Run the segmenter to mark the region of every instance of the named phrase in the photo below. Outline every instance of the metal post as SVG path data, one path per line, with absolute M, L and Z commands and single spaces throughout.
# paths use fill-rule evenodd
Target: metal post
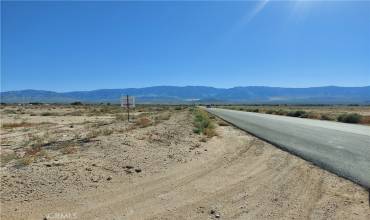
M 126 99 L 127 103 L 126 102 L 127 108 L 127 117 L 129 123 L 129 107 L 130 109 L 129 101 L 129 97 L 130 96 L 126 95 Z

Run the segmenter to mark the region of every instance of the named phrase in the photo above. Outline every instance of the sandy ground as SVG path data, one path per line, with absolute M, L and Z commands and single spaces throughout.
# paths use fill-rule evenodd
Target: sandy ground
M 16 166 L 16 159 L 1 167 L 1 219 L 370 219 L 369 195 L 367 191 L 347 180 L 338 177 L 288 153 L 230 126 L 220 126 L 216 127 L 218 135 L 207 140 L 193 132 L 192 115 L 188 110 L 173 111 L 170 118 L 144 128 L 133 128 L 126 122 L 113 121 L 104 116 L 95 120 L 106 121 L 99 128 L 108 128 L 114 131 L 111 135 L 101 135 L 88 141 L 75 141 L 77 151 L 71 154 L 62 154 L 56 143 L 45 146 L 50 157 L 39 159 L 26 166 Z M 16 129 L 11 132 L 2 132 L 2 140 L 6 140 L 6 145 L 1 147 L 3 152 L 18 149 L 17 144 L 21 141 L 10 137 L 15 134 L 24 136 L 25 132 L 32 132 L 32 130 Z M 89 123 L 65 128 L 54 133 L 65 139 L 72 138 L 72 133 L 83 133 Z M 49 126 L 48 131 L 56 128 Z

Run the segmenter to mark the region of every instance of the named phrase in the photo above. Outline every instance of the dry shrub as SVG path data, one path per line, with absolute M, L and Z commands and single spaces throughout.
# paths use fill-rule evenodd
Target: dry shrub
M 17 111 L 12 109 L 5 109 L 3 112 L 6 114 L 17 114 Z
M 115 119 L 119 121 L 123 121 L 127 120 L 127 115 L 123 114 L 116 114 L 115 117 Z
M 83 112 L 79 110 L 71 112 L 70 112 L 63 114 L 66 116 L 82 116 L 83 114 Z
M 147 127 L 151 125 L 152 125 L 152 121 L 149 118 L 145 117 L 141 117 L 143 118 L 138 118 L 140 119 L 136 120 L 135 125 L 141 128 Z
M 77 148 L 73 145 L 70 145 L 64 148 L 62 148 L 61 152 L 64 154 L 72 154 L 77 152 Z
M 89 139 L 96 138 L 99 134 L 99 130 L 95 129 L 94 129 L 92 130 L 91 130 L 86 134 L 86 138 Z
M 155 117 L 156 120 L 160 121 L 169 120 L 171 116 L 172 115 L 168 112 L 166 112 L 161 114 L 160 114 Z
M 207 138 L 203 136 L 204 137 L 201 137 L 199 141 L 203 142 L 207 142 Z
M 39 115 L 42 116 L 60 116 L 60 114 L 56 112 L 43 112 Z
M 26 155 L 30 156 L 34 156 L 38 155 L 41 151 L 43 146 L 47 141 L 48 136 L 49 138 L 49 133 L 45 133 L 44 135 L 35 135 L 29 134 L 28 136 L 28 140 L 26 140 L 25 144 L 27 148 L 25 154 Z
M 77 151 L 77 149 L 74 142 L 70 140 L 71 141 L 66 141 L 61 144 L 60 147 L 62 153 L 65 154 L 69 154 L 76 153 Z
M 214 128 L 205 128 L 203 132 L 203 134 L 207 136 L 209 138 L 216 136 L 217 136 L 217 134 Z
M 1 157 L 0 158 L 1 166 L 3 166 L 10 162 L 11 161 L 17 158 L 17 155 L 14 153 L 10 153 L 6 154 L 2 153 L 3 154 L 0 154 Z
M 42 149 L 41 146 L 42 145 L 36 145 L 32 146 L 33 147 L 27 149 L 25 155 L 35 156 L 40 153 Z
M 105 136 L 108 136 L 112 134 L 113 132 L 113 130 L 111 129 L 103 129 L 99 131 L 101 132 L 100 133 Z
M 113 134 L 113 129 L 110 129 L 106 128 L 104 129 L 95 129 L 90 131 L 86 134 L 86 138 L 89 139 L 96 138 L 96 137 L 101 135 L 106 136 Z
M 320 119 L 321 118 L 320 114 L 312 112 L 308 112 L 310 113 L 307 113 L 307 118 L 314 119 Z
M 331 121 L 335 119 L 334 118 L 327 114 L 322 114 L 320 119 L 323 120 L 327 120 Z
M 362 116 L 362 118 L 360 122 L 360 123 L 365 124 L 370 124 L 370 116 Z
M 35 159 L 35 157 L 34 156 L 26 155 L 25 156 L 21 158 L 17 161 L 17 165 L 20 166 L 26 166 L 31 164 Z
M 33 125 L 34 124 L 24 121 L 17 123 L 13 122 L 15 123 L 4 123 L 0 126 L 4 129 L 9 129 L 21 127 L 29 127 Z
M 229 126 L 229 123 L 225 122 L 227 121 L 219 120 L 218 123 L 219 126 Z

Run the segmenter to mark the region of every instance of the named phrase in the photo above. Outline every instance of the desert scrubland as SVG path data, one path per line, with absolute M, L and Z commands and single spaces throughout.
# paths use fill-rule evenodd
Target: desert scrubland
M 196 108 L 187 106 L 138 106 L 131 114 L 131 121 L 127 122 L 127 117 L 124 110 L 117 106 L 97 105 L 32 105 L 22 106 L 9 105 L 1 107 L 1 196 L 1 219 L 206 219 L 370 219 L 369 196 L 367 190 L 349 181 L 332 174 L 250 135 Z M 306 111 L 330 114 L 356 113 L 370 116 L 369 108 L 351 107 L 343 109 L 319 108 L 309 109 L 302 107 Z

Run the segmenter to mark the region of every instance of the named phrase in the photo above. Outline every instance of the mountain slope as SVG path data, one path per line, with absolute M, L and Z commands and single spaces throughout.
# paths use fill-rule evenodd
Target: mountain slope
M 219 102 L 242 103 L 305 103 L 318 104 L 349 103 L 370 104 L 370 86 L 362 87 L 338 87 L 334 86 L 322 87 L 300 88 L 291 88 L 269 87 L 257 86 L 237 87 L 226 89 L 201 86 L 187 86 L 183 87 L 171 86 L 156 86 L 154 87 L 118 89 L 105 89 L 89 91 L 81 91 L 65 92 L 61 93 L 49 91 L 31 90 L 1 92 L 1 102 L 9 103 L 32 102 L 70 102 L 74 101 L 91 102 L 107 102 L 118 103 L 121 96 L 127 94 L 136 96 L 139 103 L 186 103 L 195 100 L 199 102 Z

